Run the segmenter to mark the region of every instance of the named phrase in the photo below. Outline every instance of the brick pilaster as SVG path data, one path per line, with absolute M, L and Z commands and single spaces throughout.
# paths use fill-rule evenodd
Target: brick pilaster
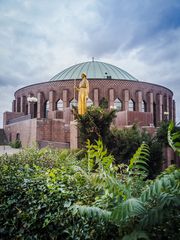
M 142 112 L 142 93 L 143 92 L 139 91 L 137 93 L 137 101 L 135 105 L 136 107 L 136 111 L 141 112 Z
M 38 98 L 37 105 L 37 118 L 43 118 L 44 116 L 44 110 L 43 101 L 44 99 L 42 91 L 41 93 L 40 91 L 37 95 L 37 100 Z
M 94 89 L 94 104 L 95 106 L 99 106 L 99 94 L 98 89 Z
M 63 108 L 69 107 L 68 106 L 68 90 L 66 89 L 64 90 L 63 91 Z
M 129 90 L 124 90 L 124 94 L 123 105 L 123 110 L 128 110 L 129 102 Z
M 109 107 L 114 107 L 114 89 L 109 89 Z

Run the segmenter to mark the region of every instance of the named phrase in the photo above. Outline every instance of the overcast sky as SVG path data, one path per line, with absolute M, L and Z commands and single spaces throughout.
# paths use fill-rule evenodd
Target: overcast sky
M 75 0 L 0 0 L 0 127 L 2 127 L 2 113 L 5 111 L 11 111 L 11 104 L 14 97 L 14 91 L 22 87 L 35 83 L 47 81 L 53 76 L 65 68 L 77 63 L 88 61 L 93 57 L 97 60 L 113 64 L 125 70 L 135 77 L 139 80 L 159 84 L 167 87 L 173 91 L 176 102 L 177 121 L 180 121 L 180 13 L 180 0 L 174 0 Z

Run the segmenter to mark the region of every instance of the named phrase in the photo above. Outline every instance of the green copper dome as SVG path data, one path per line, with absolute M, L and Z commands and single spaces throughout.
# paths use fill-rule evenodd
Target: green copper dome
M 113 65 L 107 63 L 96 61 L 90 61 L 88 62 L 80 63 L 72 66 L 55 75 L 54 77 L 50 79 L 50 81 L 63 80 L 69 80 L 80 79 L 83 72 L 86 73 L 88 79 L 114 79 L 129 80 L 133 80 L 137 81 L 138 80 L 127 72 Z

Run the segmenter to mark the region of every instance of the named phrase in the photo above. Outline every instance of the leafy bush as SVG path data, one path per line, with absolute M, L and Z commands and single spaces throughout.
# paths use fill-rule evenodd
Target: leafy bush
M 86 145 L 87 140 L 89 139 L 91 143 L 95 143 L 97 139 L 102 139 L 102 141 L 106 143 L 107 140 L 109 136 L 110 131 L 110 127 L 113 119 L 115 118 L 116 114 L 116 110 L 113 110 L 109 111 L 109 110 L 98 107 L 90 106 L 92 107 L 88 107 L 87 112 L 83 115 L 79 115 L 75 109 L 74 108 L 74 113 L 78 122 L 78 126 L 80 133 L 80 141 L 82 146 L 85 147 Z
M 173 122 L 170 122 L 168 129 L 168 142 L 172 149 L 180 156 L 180 130 L 177 126 L 176 128 Z
M 89 139 L 91 143 L 95 143 L 100 138 L 106 146 L 109 152 L 114 156 L 116 165 L 122 163 L 128 164 L 129 159 L 131 158 L 138 147 L 144 142 L 148 144 L 150 148 L 150 158 L 149 164 L 150 168 L 149 173 L 149 178 L 154 178 L 160 173 L 162 164 L 163 156 L 162 149 L 164 140 L 167 134 L 167 125 L 166 123 L 164 132 L 164 127 L 160 127 L 158 137 L 152 137 L 149 133 L 139 128 L 136 124 L 131 128 L 119 129 L 112 127 L 112 123 L 114 118 L 116 114 L 116 110 L 112 110 L 110 111 L 101 107 L 97 107 L 91 106 L 83 116 L 79 115 L 76 108 L 74 108 L 74 113 L 78 122 L 78 124 L 80 135 L 80 140 L 81 146 L 85 148 L 87 140 Z
M 86 153 L 83 159 L 80 159 L 81 153 L 75 151 L 71 152 L 67 150 L 59 151 L 46 148 L 41 150 L 34 148 L 25 150 L 17 155 L 10 156 L 4 155 L 0 156 L 0 239 L 10 240 L 13 239 L 58 239 L 63 240 L 100 239 L 121 239 L 125 240 L 130 239 L 179 239 L 179 235 L 180 223 L 179 219 L 180 211 L 180 192 L 179 188 L 180 170 L 173 166 L 167 169 L 153 180 L 147 180 L 149 157 L 151 157 L 151 150 L 146 143 L 142 143 L 130 160 L 129 164 L 118 164 L 114 165 L 114 157 L 109 154 L 102 141 L 98 140 L 93 144 L 88 141 Z M 179 153 L 179 133 L 173 133 L 173 125 L 169 125 L 168 138 L 169 143 L 175 151 Z
M 28 149 L 17 155 L 10 156 L 4 155 L 0 157 L 0 238 L 3 239 L 75 239 L 104 239 L 108 238 L 113 239 L 114 231 L 110 231 L 116 227 L 110 225 L 108 228 L 106 223 L 97 221 L 96 219 L 87 219 L 77 215 L 73 215 L 71 207 L 74 203 L 88 204 L 92 204 L 95 200 L 96 191 L 89 181 L 88 182 L 82 173 L 84 162 L 80 162 L 76 160 L 76 152 L 72 153 L 66 150 L 62 151 L 57 151 L 49 149 L 40 150 L 35 149 Z
M 113 128 L 107 140 L 106 146 L 109 151 L 115 158 L 115 160 L 116 164 L 125 163 L 125 164 L 129 164 L 129 160 L 133 155 L 136 150 L 143 142 L 147 143 L 150 149 L 149 166 L 149 178 L 153 178 L 155 177 L 160 173 L 162 164 L 162 146 L 161 144 L 156 137 L 152 137 L 150 134 L 134 125 L 132 128 L 120 129 Z
M 21 146 L 21 141 L 20 140 L 16 140 L 11 142 L 10 143 L 9 145 L 13 148 L 20 148 Z
M 103 97 L 104 98 L 100 99 L 99 106 L 104 109 L 108 109 L 108 106 L 109 104 L 107 99 Z
M 178 239 L 180 235 L 179 229 L 180 229 L 179 215 L 180 201 L 180 191 L 179 187 L 180 171 L 179 169 L 171 168 L 171 171 L 167 170 L 153 181 L 144 181 L 148 170 L 147 165 L 149 150 L 147 144 L 143 144 L 136 152 L 130 162 L 129 167 L 125 167 L 125 171 L 120 173 L 116 170 L 110 171 L 104 168 L 95 168 L 97 169 L 90 181 L 92 182 L 101 195 L 97 196 L 94 205 L 83 206 L 79 205 L 74 207 L 74 211 L 87 218 L 94 218 L 100 221 L 112 222 L 119 227 L 118 235 L 120 239 Z M 100 163 L 101 166 L 105 159 L 101 157 L 101 160 L 95 161 Z M 99 159 L 94 152 L 92 155 Z M 92 145 L 88 147 L 92 150 Z

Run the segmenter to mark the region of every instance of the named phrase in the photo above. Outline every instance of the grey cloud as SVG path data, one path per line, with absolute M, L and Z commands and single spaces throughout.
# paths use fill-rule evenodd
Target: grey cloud
M 138 77 L 138 71 L 148 81 L 165 84 L 171 88 L 171 81 L 173 81 L 175 96 L 178 88 L 176 84 L 180 75 L 178 62 L 180 62 L 180 33 L 178 28 L 179 24 L 177 15 L 180 3 L 177 1 L 173 1 L 156 0 L 158 1 L 142 0 L 131 1 L 123 0 L 104 0 L 100 1 L 96 0 L 60 1 L 56 0 L 52 1 L 44 0 L 35 1 L 7 0 L 1 0 L 0 9 L 0 86 L 6 86 L 11 85 L 14 87 L 18 85 L 25 86 L 36 82 L 47 81 L 54 75 L 64 68 L 76 63 L 84 61 L 93 56 L 98 60 L 111 59 L 116 63 L 123 62 L 125 66 L 132 65 L 134 72 L 130 73 Z M 136 52 L 129 57 L 134 50 Z
M 176 26 L 176 27 L 180 26 L 180 20 L 179 23 L 176 19 L 176 16 L 172 17 L 174 13 L 178 16 L 178 10 L 175 12 L 171 11 L 177 8 L 180 12 L 180 5 L 177 0 L 172 3 L 166 2 L 159 0 L 154 2 L 152 1 L 139 1 L 141 0 L 131 2 L 114 0 L 112 1 L 105 1 L 105 0 L 98 4 L 98 10 L 97 10 L 101 20 L 99 23 L 98 27 L 83 30 L 87 33 L 87 39 L 81 43 L 88 53 L 92 53 L 102 56 L 108 53 L 112 53 L 121 49 L 122 52 L 131 50 L 141 45 L 145 45 L 153 40 L 159 41 L 162 36 L 164 31 L 167 31 L 174 28 L 174 25 L 170 23 L 174 21 Z M 168 17 L 171 22 L 169 23 L 166 19 Z

